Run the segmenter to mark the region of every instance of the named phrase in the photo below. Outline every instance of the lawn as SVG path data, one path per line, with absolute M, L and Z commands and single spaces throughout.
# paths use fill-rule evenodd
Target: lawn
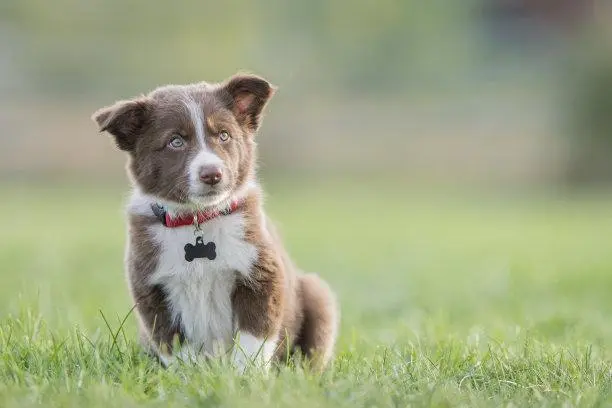
M 0 407 L 55 406 L 69 407 L 192 406 L 256 407 L 265 405 L 298 407 L 441 406 L 612 406 L 612 195 L 494 194 L 397 188 L 376 184 L 278 182 L 268 184 L 267 210 L 279 224 L 291 252 L 302 268 L 321 273 L 337 291 L 342 309 L 341 333 L 333 365 L 321 377 L 297 367 L 283 367 L 267 376 L 256 372 L 240 377 L 221 365 L 209 367 L 183 366 L 165 370 L 139 353 L 122 268 L 125 235 L 121 205 L 126 192 L 120 187 L 78 187 L 74 185 L 4 185 L 0 187 L 2 223 L 0 230 Z

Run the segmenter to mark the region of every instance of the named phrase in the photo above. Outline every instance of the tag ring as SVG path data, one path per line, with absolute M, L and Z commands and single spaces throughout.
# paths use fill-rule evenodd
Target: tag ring
M 193 219 L 193 224 L 195 229 L 194 234 L 195 235 L 197 235 L 201 233 L 200 223 L 198 221 L 198 215 L 196 214 L 194 214 Z

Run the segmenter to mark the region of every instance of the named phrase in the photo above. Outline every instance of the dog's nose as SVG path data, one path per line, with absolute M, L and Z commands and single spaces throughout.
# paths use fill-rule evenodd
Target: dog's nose
M 222 171 L 220 167 L 214 166 L 205 166 L 200 168 L 199 172 L 199 176 L 200 180 L 204 183 L 212 186 L 217 184 L 221 181 L 222 175 Z

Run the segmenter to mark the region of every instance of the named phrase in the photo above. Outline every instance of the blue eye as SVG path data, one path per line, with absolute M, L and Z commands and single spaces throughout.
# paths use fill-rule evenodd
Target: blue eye
M 220 140 L 225 142 L 225 141 L 229 140 L 230 137 L 229 132 L 225 131 L 223 131 L 219 133 L 219 138 Z
M 176 136 L 172 138 L 168 144 L 168 146 L 175 149 L 179 149 L 183 147 L 185 143 L 182 137 L 178 136 Z

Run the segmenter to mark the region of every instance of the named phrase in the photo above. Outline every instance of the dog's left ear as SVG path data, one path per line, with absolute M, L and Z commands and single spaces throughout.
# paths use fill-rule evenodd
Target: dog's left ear
M 114 136 L 116 144 L 121 150 L 128 151 L 133 150 L 139 135 L 144 131 L 149 119 L 152 107 L 151 102 L 145 98 L 140 98 L 135 100 L 121 101 L 117 102 L 113 105 L 100 109 L 93 114 L 92 119 L 98 124 L 100 132 L 106 131 Z
M 254 132 L 259 128 L 263 109 L 275 92 L 276 88 L 263 78 L 253 75 L 239 74 L 232 77 L 222 84 L 220 91 L 224 99 L 228 100 L 228 107 L 233 111 L 234 115 L 240 124 L 250 132 Z

